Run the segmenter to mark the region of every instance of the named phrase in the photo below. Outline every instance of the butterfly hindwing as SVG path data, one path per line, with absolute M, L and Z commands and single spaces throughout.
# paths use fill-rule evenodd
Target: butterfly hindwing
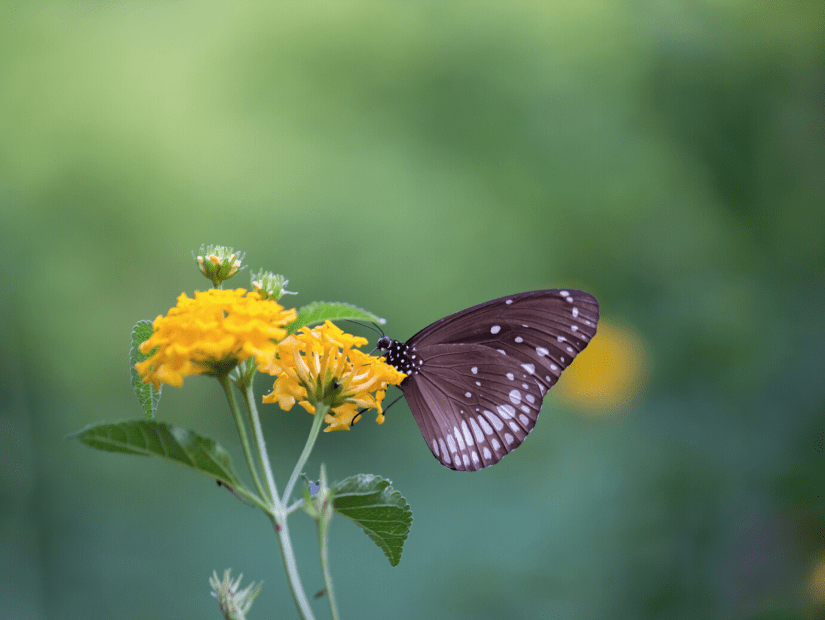
M 427 361 L 413 376 L 415 381 L 404 382 L 401 387 L 429 448 L 440 462 L 451 469 L 472 471 L 494 464 L 520 444 L 535 425 L 542 402 L 541 387 L 523 368 L 494 349 L 479 345 L 447 344 L 419 347 L 415 350 Z

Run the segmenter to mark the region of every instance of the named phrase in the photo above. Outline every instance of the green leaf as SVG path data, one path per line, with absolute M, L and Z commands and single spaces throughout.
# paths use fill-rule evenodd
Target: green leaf
M 242 484 L 232 469 L 230 455 L 224 448 L 211 439 L 202 437 L 187 429 L 152 420 L 130 420 L 116 423 L 100 423 L 92 424 L 68 436 L 68 438 L 75 438 L 92 447 L 106 451 L 155 457 L 182 465 L 205 474 L 233 488 L 242 488 Z
M 412 522 L 412 512 L 404 497 L 390 486 L 390 481 L 371 474 L 358 474 L 333 485 L 334 499 L 333 507 L 336 512 L 354 521 L 383 551 L 393 567 L 399 563 L 403 545 L 408 535 Z
M 135 364 L 143 361 L 150 356 L 140 352 L 139 346 L 153 334 L 152 321 L 144 320 L 137 323 L 132 330 L 130 356 L 130 368 L 133 387 L 147 419 L 154 419 L 161 395 L 159 389 L 155 389 L 153 385 L 142 382 L 142 378 L 135 369 Z
M 359 320 L 383 324 L 387 321 L 374 314 L 347 303 L 339 302 L 313 302 L 297 310 L 297 319 L 287 326 L 288 333 L 292 333 L 304 326 L 309 326 L 322 323 L 326 320 Z

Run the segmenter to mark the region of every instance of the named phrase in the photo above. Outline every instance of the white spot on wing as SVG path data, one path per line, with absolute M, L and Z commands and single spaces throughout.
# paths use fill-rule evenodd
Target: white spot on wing
M 532 375 L 534 373 L 535 369 L 535 368 L 534 364 L 522 364 L 521 366 L 530 374 Z
M 446 440 L 449 447 L 450 452 L 455 453 L 457 452 L 455 441 L 452 435 L 451 434 L 447 434 L 446 436 Z
M 556 371 L 558 371 L 558 366 L 554 364 L 551 364 L 550 366 L 551 370 Z
M 443 438 L 439 438 L 439 443 L 443 457 L 448 462 L 450 462 L 450 457 L 446 446 Z
M 468 454 L 462 454 L 462 460 L 465 468 L 468 468 L 469 466 L 469 459 L 467 455 Z
M 509 433 L 505 433 L 504 439 L 507 444 L 507 445 L 511 445 L 514 441 L 514 436 Z
M 533 403 L 535 402 L 535 397 L 531 394 L 527 394 L 526 397 L 525 397 L 528 402 Z
M 506 372 L 506 376 L 510 381 L 514 380 L 514 374 L 510 372 L 508 372 L 507 374 Z
M 521 337 L 516 337 L 515 340 L 516 343 L 521 343 L 523 342 L 523 338 Z
M 510 400 L 513 404 L 518 405 L 521 401 L 521 394 L 519 390 L 514 389 L 510 391 L 509 396 Z
M 497 406 L 497 410 L 500 416 L 505 419 L 511 419 L 515 414 L 515 409 L 511 404 L 507 404 Z
M 489 460 L 492 458 L 492 454 L 489 449 L 489 448 L 485 446 L 483 450 L 483 453 L 485 460 Z
M 481 443 L 484 439 L 484 435 L 481 429 L 478 424 L 474 418 L 470 418 L 470 424 L 472 428 L 477 443 Z
M 549 350 L 543 347 L 537 347 L 536 350 L 537 354 L 541 357 L 547 356 L 549 354 Z
M 494 437 L 492 437 L 490 441 L 492 446 L 495 451 L 498 451 L 501 447 L 501 445 L 499 441 Z
M 493 334 L 498 334 L 501 328 L 499 325 L 495 325 L 491 327 L 490 332 Z
M 530 425 L 530 419 L 524 414 L 519 414 L 519 419 L 525 427 Z
M 465 449 L 465 445 L 464 440 L 460 431 L 457 426 L 454 426 L 453 432 L 457 441 L 459 449 L 463 451 Z
M 468 446 L 474 445 L 473 437 L 467 424 L 466 420 L 462 420 L 462 429 L 465 441 Z
M 433 439 L 432 443 L 433 449 L 434 454 L 438 457 L 440 454 L 439 447 L 436 439 Z
M 473 367 L 472 366 L 471 371 L 473 374 L 477 374 L 478 373 L 478 369 L 477 367 Z
M 503 355 L 506 355 L 506 351 L 502 349 L 497 349 L 497 351 Z
M 495 414 L 488 410 L 484 410 L 483 413 L 497 431 L 502 430 L 503 426 L 502 420 L 495 415 Z
M 480 460 L 476 451 L 473 451 L 471 456 L 474 464 L 477 465 L 480 463 Z
M 485 419 L 480 414 L 478 417 L 478 421 L 481 426 L 486 434 L 490 436 L 493 432 L 493 429 Z
M 565 290 L 561 290 L 560 293 L 561 296 L 563 297 L 567 297 L 569 296 L 569 292 Z
M 509 299 L 504 302 L 508 305 L 509 305 L 513 303 L 513 300 L 511 299 Z
M 465 397 L 470 398 L 471 398 L 472 394 L 469 391 L 465 393 Z
M 572 310 L 572 316 L 574 317 L 578 317 L 579 313 L 579 309 L 575 307 Z

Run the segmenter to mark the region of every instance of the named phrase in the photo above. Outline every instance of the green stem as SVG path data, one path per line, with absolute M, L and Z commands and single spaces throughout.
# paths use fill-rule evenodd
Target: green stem
M 329 568 L 328 553 L 328 533 L 331 516 L 331 507 L 324 507 L 324 513 L 328 510 L 330 514 L 322 516 L 317 522 L 318 528 L 320 559 L 324 582 L 333 620 L 339 620 L 337 606 L 334 594 L 332 578 Z
M 289 585 L 295 604 L 303 620 L 316 620 L 312 611 L 301 581 L 287 523 L 288 513 L 283 502 L 279 498 L 269 458 L 251 385 L 245 385 L 242 389 L 255 441 L 260 462 L 263 470 L 272 504 L 272 509 L 269 514 L 278 538 L 282 560 L 288 580 Z
M 281 510 L 282 508 L 277 492 L 277 488 L 269 459 L 257 409 L 253 390 L 251 384 L 246 384 L 242 390 L 254 439 L 256 443 L 259 460 L 263 469 L 267 484 L 269 495 L 268 495 L 276 509 Z
M 260 496 L 270 504 L 272 501 L 272 496 L 267 494 L 258 474 L 242 415 L 239 408 L 229 379 L 227 375 L 220 375 L 218 379 L 224 391 L 238 431 L 242 445 L 243 451 L 256 488 Z M 271 507 L 267 507 L 267 512 L 271 512 Z M 273 496 L 277 499 L 277 495 Z
M 297 500 L 290 505 L 286 509 L 286 513 L 287 515 L 291 514 L 304 505 L 304 499 L 302 498 Z
M 287 505 L 293 489 L 302 470 L 313 448 L 319 434 L 320 428 L 324 421 L 325 415 L 329 410 L 329 406 L 321 403 L 315 405 L 315 411 L 313 423 L 306 443 L 302 453 L 299 458 L 285 489 L 282 501 L 283 505 Z
M 315 620 L 315 618 L 302 585 L 298 571 L 287 523 L 287 518 L 285 514 L 278 514 L 272 517 L 272 521 L 278 537 L 283 564 L 288 577 L 290 588 L 295 604 L 304 620 Z
M 332 588 L 332 575 L 329 571 L 329 546 L 327 542 L 329 531 L 329 522 L 323 525 L 318 521 L 318 543 L 321 553 L 321 569 L 324 574 L 324 585 L 327 590 L 327 597 L 329 600 L 329 610 L 332 615 L 332 620 L 338 620 L 338 606 L 335 600 L 335 593 Z

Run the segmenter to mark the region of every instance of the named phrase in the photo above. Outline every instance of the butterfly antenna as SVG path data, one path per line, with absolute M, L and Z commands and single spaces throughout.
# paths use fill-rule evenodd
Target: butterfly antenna
M 385 414 L 389 409 L 393 405 L 401 399 L 404 395 L 402 394 L 393 401 L 385 408 L 382 409 Z M 350 426 L 351 426 L 360 418 L 362 413 L 370 408 L 366 408 L 359 411 L 353 419 Z
M 346 321 L 372 330 L 380 334 L 381 337 L 384 337 L 385 335 L 381 329 L 377 325 L 373 324 L 365 324 L 354 320 L 344 319 Z

